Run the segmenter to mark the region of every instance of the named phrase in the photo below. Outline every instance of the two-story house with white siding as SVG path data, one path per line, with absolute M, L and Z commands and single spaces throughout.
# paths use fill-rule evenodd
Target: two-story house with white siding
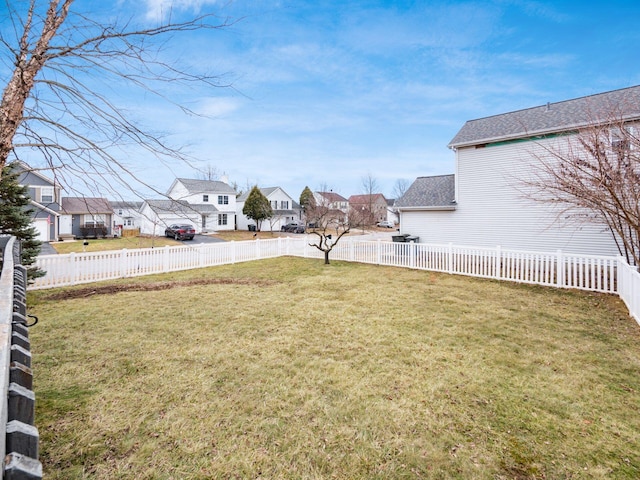
M 32 222 L 38 234 L 38 240 L 43 242 L 54 241 L 58 239 L 58 227 L 60 215 L 61 188 L 57 183 L 46 176 L 39 170 L 33 169 L 28 165 L 22 162 L 14 162 L 14 168 L 19 172 L 18 183 L 23 186 L 27 186 L 29 192 L 30 202 L 30 207 L 33 211 L 32 216 Z
M 605 122 L 614 108 L 631 122 L 640 120 L 640 86 L 629 88 L 468 121 L 448 145 L 455 153 L 455 175 L 418 178 L 396 203 L 400 216 L 400 232 L 417 236 L 424 243 L 451 243 L 462 245 L 496 247 L 535 251 L 564 251 L 585 254 L 618 255 L 619 251 L 613 238 L 606 226 L 585 219 L 580 221 L 575 215 L 568 216 L 559 206 L 534 200 L 527 190 L 527 184 L 536 170 L 536 163 L 551 150 L 563 148 L 576 139 L 576 132 L 597 122 Z
M 300 221 L 301 217 L 301 206 L 280 187 L 270 187 L 268 188 L 259 188 L 263 195 L 269 200 L 273 213 L 272 217 L 262 222 L 262 230 L 280 231 L 282 226 L 295 221 Z M 246 192 L 238 197 L 236 206 L 237 230 L 248 230 L 250 225 L 255 227 L 255 221 L 248 218 L 242 211 L 246 201 L 250 192 Z
M 236 226 L 236 199 L 237 193 L 234 188 L 223 181 L 202 180 L 196 179 L 177 178 L 167 192 L 167 196 L 174 200 L 188 203 L 192 209 L 200 215 L 199 221 L 194 226 L 198 233 L 225 230 L 234 230 Z
M 318 191 L 313 193 L 316 205 L 320 206 L 325 207 L 330 210 L 338 210 L 342 212 L 346 215 L 349 211 L 349 201 L 345 197 L 332 191 L 328 192 L 322 192 Z
M 114 233 L 123 236 L 134 236 L 139 233 L 143 217 L 140 212 L 142 202 L 132 201 L 110 201 L 110 204 L 113 210 L 113 223 L 112 228 Z

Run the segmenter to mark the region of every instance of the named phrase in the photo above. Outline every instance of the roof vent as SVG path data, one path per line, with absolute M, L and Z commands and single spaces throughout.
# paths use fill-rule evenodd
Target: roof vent
M 550 111 L 551 107 L 550 109 L 550 102 L 547 102 L 546 107 L 546 111 Z

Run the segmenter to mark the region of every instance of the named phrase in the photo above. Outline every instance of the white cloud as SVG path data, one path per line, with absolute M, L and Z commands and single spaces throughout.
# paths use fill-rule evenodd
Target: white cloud
M 199 13 L 207 5 L 214 5 L 220 3 L 219 0 L 146 0 L 147 11 L 146 14 L 147 19 L 151 21 L 161 21 L 170 18 L 172 15 L 186 11 L 190 11 L 194 13 Z
M 209 117 L 219 117 L 226 116 L 236 111 L 241 107 L 239 99 L 229 98 L 210 97 L 201 100 L 201 104 L 196 109 L 199 114 Z

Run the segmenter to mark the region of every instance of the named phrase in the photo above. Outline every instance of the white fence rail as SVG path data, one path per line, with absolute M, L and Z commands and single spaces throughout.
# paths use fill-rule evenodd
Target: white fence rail
M 444 244 L 398 243 L 343 238 L 331 253 L 330 259 L 418 269 L 565 288 L 572 288 L 617 294 L 624 300 L 632 315 L 640 324 L 640 274 L 621 258 L 600 256 L 578 255 L 562 252 L 535 252 Z M 128 250 L 39 256 L 36 264 L 48 274 L 36 280 L 30 289 L 38 289 L 67 286 L 98 281 L 234 263 L 283 256 L 296 256 L 323 258 L 324 253 L 309 245 L 309 238 L 301 237 L 275 239 Z

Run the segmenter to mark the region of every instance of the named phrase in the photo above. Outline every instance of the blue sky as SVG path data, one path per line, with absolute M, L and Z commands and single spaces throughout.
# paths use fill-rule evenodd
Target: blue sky
M 304 187 L 332 189 L 346 197 L 364 192 L 362 179 L 370 175 L 377 180 L 381 193 L 390 198 L 397 179 L 412 181 L 418 176 L 454 173 L 454 154 L 446 146 L 467 120 L 640 84 L 640 1 L 611 1 L 607 2 L 502 0 L 492 1 L 277 1 L 261 0 L 226 2 L 199 0 L 148 0 L 144 3 L 122 0 L 111 5 L 112 12 L 138 16 L 140 21 L 152 21 L 165 14 L 172 2 L 174 15 L 211 11 L 241 20 L 224 30 L 200 32 L 171 43 L 165 54 L 218 74 L 234 88 L 165 91 L 206 117 L 185 116 L 169 105 L 127 97 L 126 92 L 119 93 L 129 108 L 148 128 L 166 132 L 174 144 L 183 145 L 198 159 L 194 166 L 215 169 L 239 185 L 281 186 L 296 200 Z M 197 178 L 198 172 L 184 163 L 158 167 L 141 153 L 132 151 L 128 161 L 132 168 L 160 190 L 166 190 L 176 176 Z

